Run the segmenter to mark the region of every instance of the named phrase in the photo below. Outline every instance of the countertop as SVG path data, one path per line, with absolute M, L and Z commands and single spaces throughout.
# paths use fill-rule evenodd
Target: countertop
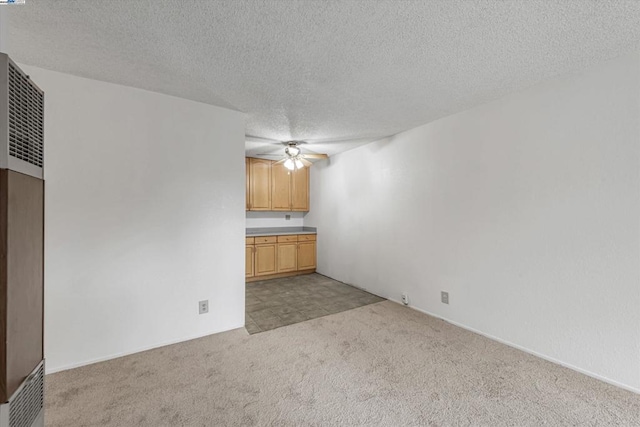
M 266 236 L 283 235 L 311 234 L 317 234 L 316 227 L 308 227 L 273 227 L 251 228 L 246 228 L 246 237 Z

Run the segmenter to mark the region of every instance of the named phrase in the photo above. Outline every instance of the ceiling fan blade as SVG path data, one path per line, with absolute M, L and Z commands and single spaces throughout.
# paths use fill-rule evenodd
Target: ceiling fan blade
M 303 151 L 302 153 L 302 149 L 300 154 L 321 154 L 317 152 L 309 149 L 305 147 L 304 153 Z
M 389 137 L 389 136 L 382 135 L 380 136 L 357 137 L 351 138 L 339 138 L 317 139 L 312 139 L 306 140 L 306 143 L 313 145 L 318 144 L 322 145 L 329 144 L 354 143 L 367 143 L 377 141 Z
M 267 138 L 250 135 L 245 135 L 245 141 L 250 142 L 259 143 L 270 144 L 279 145 L 283 145 L 283 141 Z
M 354 137 L 356 138 L 344 137 L 340 137 L 316 139 L 306 139 L 307 144 L 301 147 L 305 151 L 327 153 L 330 155 L 366 144 L 377 141 L 383 140 L 387 137 L 383 136 Z
M 313 163 L 303 158 L 300 158 L 300 161 L 307 167 L 309 167 L 313 165 Z
M 317 159 L 327 159 L 329 156 L 326 154 L 310 154 L 304 153 L 306 154 L 302 154 L 302 155 L 304 158 Z

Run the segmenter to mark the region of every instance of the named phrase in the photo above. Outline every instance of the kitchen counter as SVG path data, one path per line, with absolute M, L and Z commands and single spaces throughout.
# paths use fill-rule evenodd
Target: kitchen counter
M 270 227 L 250 228 L 246 228 L 246 237 L 266 236 L 287 235 L 312 234 L 317 234 L 316 227 L 308 227 Z

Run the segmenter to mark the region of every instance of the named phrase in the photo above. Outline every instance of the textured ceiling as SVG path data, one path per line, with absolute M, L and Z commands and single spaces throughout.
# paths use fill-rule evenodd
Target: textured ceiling
M 91 78 L 155 91 L 248 112 L 247 135 L 280 140 L 298 139 L 310 141 L 309 148 L 332 154 L 439 118 L 524 88 L 549 77 L 599 62 L 638 48 L 640 37 L 640 2 L 619 0 L 603 1 L 481 1 L 477 0 L 385 1 L 220 1 L 198 0 L 62 1 L 28 0 L 25 6 L 5 7 L 9 24 L 9 51 L 18 62 Z M 262 150 L 255 139 L 246 146 L 250 153 Z M 327 140 L 343 140 L 339 143 L 320 143 Z

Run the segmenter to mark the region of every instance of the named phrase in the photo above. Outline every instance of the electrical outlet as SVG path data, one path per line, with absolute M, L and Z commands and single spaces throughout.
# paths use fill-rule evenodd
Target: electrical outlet
M 199 302 L 199 314 L 205 314 L 209 312 L 208 300 L 204 300 Z
M 444 291 L 441 291 L 441 302 L 445 304 L 449 304 L 449 293 Z
M 402 301 L 404 305 L 409 305 L 409 298 L 407 293 L 402 293 Z

